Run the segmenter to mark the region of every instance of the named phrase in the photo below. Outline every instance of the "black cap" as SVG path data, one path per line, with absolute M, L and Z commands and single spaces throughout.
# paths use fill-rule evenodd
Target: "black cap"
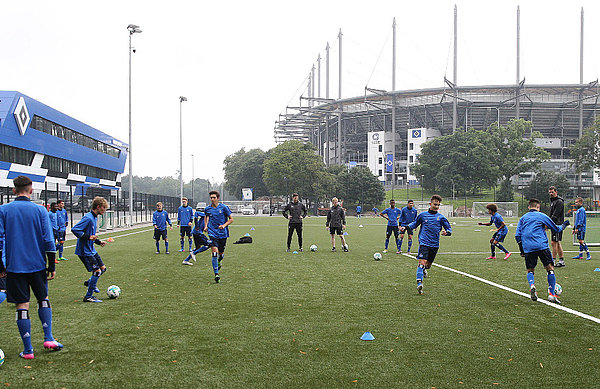
M 297 193 L 294 193 L 293 192 L 292 197 L 299 196 Z

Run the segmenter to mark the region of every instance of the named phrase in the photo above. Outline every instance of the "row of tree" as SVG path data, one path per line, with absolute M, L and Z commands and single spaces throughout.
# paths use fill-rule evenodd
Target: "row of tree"
M 310 144 L 298 141 L 287 141 L 265 152 L 259 148 L 247 151 L 243 148 L 225 158 L 224 162 L 225 182 L 225 189 L 241 199 L 241 188 L 253 188 L 255 198 L 263 196 L 288 196 L 294 192 L 299 193 L 301 197 L 315 203 L 329 199 L 334 195 L 344 200 L 345 206 L 349 207 L 359 203 L 366 207 L 379 206 L 385 198 L 385 192 L 382 185 L 367 167 L 356 167 L 348 169 L 344 166 L 333 166 L 326 168 L 324 163 L 314 147 Z

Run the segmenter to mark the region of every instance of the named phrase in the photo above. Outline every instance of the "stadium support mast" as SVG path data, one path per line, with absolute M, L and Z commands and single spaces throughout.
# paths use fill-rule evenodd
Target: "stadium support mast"
M 317 60 L 318 67 L 317 72 L 318 76 L 318 80 L 317 97 L 320 98 L 321 96 L 321 56 L 319 53 Z
M 315 67 L 313 63 L 311 71 L 311 96 L 314 100 L 315 96 Z M 314 106 L 314 101 L 315 100 L 311 101 L 311 107 Z
M 584 10 L 582 6 L 581 8 L 580 36 L 580 78 L 579 82 L 580 86 L 579 97 L 579 138 L 581 138 L 583 134 L 583 103 L 584 105 L 583 96 L 583 61 L 584 39 Z
M 392 169 L 392 194 L 395 182 L 395 174 L 396 170 L 395 166 L 396 158 L 395 154 L 396 136 L 396 97 L 394 93 L 392 96 L 392 143 L 391 147 L 392 161 L 393 162 Z M 392 28 L 393 30 L 392 57 L 392 91 L 395 91 L 396 87 L 396 20 L 394 16 Z
M 328 167 L 330 164 L 330 147 L 329 124 L 329 115 L 327 115 L 325 120 L 326 142 L 326 166 Z M 329 63 L 330 65 L 329 57 L 329 53 L 330 47 L 327 41 L 326 50 L 326 99 L 329 99 Z
M 338 121 L 337 152 L 337 161 L 340 166 L 342 163 L 342 114 L 343 106 L 340 102 L 339 106 L 338 117 Z M 343 35 L 340 27 L 338 38 L 339 48 L 339 66 L 338 75 L 339 79 L 338 88 L 338 99 L 342 100 L 341 99 L 342 93 L 342 37 Z
M 520 117 L 520 96 L 519 98 L 520 92 L 520 8 L 521 7 L 517 6 L 516 41 L 516 87 L 515 91 L 516 111 L 516 118 L 519 119 Z M 498 127 L 500 124 L 498 121 Z
M 457 101 L 458 97 L 457 88 L 457 7 L 455 4 L 454 11 L 454 41 L 453 72 L 453 84 L 454 89 L 453 110 L 453 132 L 457 129 Z

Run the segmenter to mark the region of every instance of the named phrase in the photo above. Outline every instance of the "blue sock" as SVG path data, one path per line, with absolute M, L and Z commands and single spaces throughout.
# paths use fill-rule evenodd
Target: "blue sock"
M 29 316 L 29 311 L 25 309 L 18 309 L 16 312 L 16 319 L 18 328 L 24 347 L 24 352 L 31 353 L 33 352 L 33 349 L 31 341 L 31 324 Z
M 491 256 L 493 256 L 494 258 L 495 254 L 495 245 L 493 244 L 491 244 Z
M 584 243 L 583 246 L 584 250 L 588 253 L 589 253 L 589 250 L 587 244 Z
M 412 251 L 411 250 L 412 244 L 412 239 L 409 239 L 408 242 L 408 252 Z
M 194 250 L 192 248 L 192 239 L 190 239 L 192 238 L 188 239 L 188 243 L 189 251 L 190 251 Z
M 224 253 L 220 254 L 219 253 L 218 259 L 219 264 L 224 258 Z
M 99 278 L 100 277 L 96 275 L 92 275 L 89 280 L 88 286 L 88 290 L 85 296 L 85 298 L 87 298 L 92 297 L 96 287 Z
M 211 247 L 209 246 L 201 246 L 201 247 L 193 251 L 194 255 L 205 251 L 209 249 Z
M 192 257 L 191 253 L 190 255 L 187 256 L 184 260 L 185 262 L 189 262 L 189 261 Z
M 385 248 L 387 251 L 389 243 L 389 239 L 388 237 L 385 241 Z
M 181 248 L 182 252 L 184 248 L 184 242 L 183 237 L 180 241 Z
M 169 250 L 169 245 L 168 241 L 165 241 L 165 249 L 167 253 Z
M 400 251 L 403 243 L 403 239 L 401 239 L 397 240 L 398 251 L 399 249 Z
M 554 271 L 548 271 L 547 277 L 549 288 L 549 293 L 554 294 L 555 294 L 556 281 L 556 277 L 555 276 Z
M 49 300 L 46 299 L 38 302 L 38 315 L 40 319 L 44 333 L 44 341 L 53 341 L 54 339 L 52 333 L 52 310 L 50 305 Z
M 214 274 L 218 274 L 218 253 L 214 252 L 212 254 L 212 265 L 214 272 Z
M 422 282 L 424 271 L 423 273 L 424 265 L 419 264 L 417 270 L 416 275 L 417 283 L 421 283 Z
M 0 292 L 0 305 L 6 298 L 6 293 L 4 292 Z
M 527 279 L 531 288 L 532 285 L 534 285 L 534 273 L 532 272 L 528 272 L 527 275 Z
M 501 243 L 498 243 L 496 246 L 504 252 L 505 254 L 509 252 L 508 251 L 507 249 L 503 247 Z
M 56 245 L 56 246 L 58 250 L 59 258 L 62 258 L 63 256 L 63 254 L 64 244 L 60 244 Z
M 580 244 L 579 247 L 579 255 L 582 256 L 583 254 L 584 249 L 584 245 L 582 244 Z
M 160 247 L 158 239 L 156 242 L 156 251 L 159 252 L 160 252 Z

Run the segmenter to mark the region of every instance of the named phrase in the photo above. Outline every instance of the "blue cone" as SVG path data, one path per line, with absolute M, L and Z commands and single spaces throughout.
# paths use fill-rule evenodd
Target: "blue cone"
M 348 235 L 348 232 L 344 232 L 343 235 Z
M 256 229 L 253 227 L 249 230 L 254 231 Z
M 360 339 L 366 341 L 370 341 L 375 340 L 375 337 L 368 331 L 362 335 Z
M 298 254 L 298 251 L 293 251 L 293 254 Z
M 245 236 L 250 236 L 250 234 L 248 233 L 246 233 Z
M 594 272 L 595 271 L 596 272 L 600 272 L 600 268 L 595 268 Z

